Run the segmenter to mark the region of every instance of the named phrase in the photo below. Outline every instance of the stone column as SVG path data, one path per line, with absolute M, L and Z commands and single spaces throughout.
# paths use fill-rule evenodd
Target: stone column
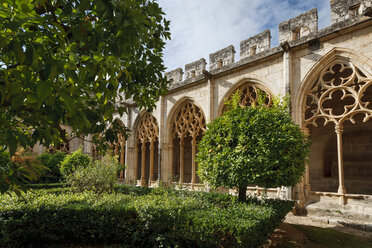
M 142 155 L 141 162 L 141 186 L 145 186 L 146 185 L 145 172 L 145 164 L 146 160 L 145 162 L 146 155 L 145 157 L 146 148 L 146 144 L 147 143 L 143 142 L 141 148 L 141 157 Z
M 182 135 L 180 138 L 180 178 L 179 182 L 181 185 L 184 181 L 184 138 Z
M 120 165 L 123 166 L 125 161 L 124 162 L 125 146 L 125 142 L 121 142 L 120 160 Z M 124 170 L 123 168 L 120 172 L 120 179 L 124 179 Z
M 134 166 L 133 165 L 134 170 L 133 172 L 134 180 L 136 183 L 134 184 L 137 184 L 138 174 L 138 165 L 139 167 L 138 161 L 139 149 L 139 145 L 136 141 L 135 147 L 133 153 L 133 158 L 134 158 L 132 162 Z
M 138 150 L 136 149 L 133 150 L 129 140 L 129 136 L 125 141 L 125 151 L 124 149 L 125 155 L 125 159 L 124 163 L 127 167 L 125 170 L 125 176 L 127 184 L 128 182 L 129 184 L 132 179 L 131 178 L 133 175 L 136 182 L 137 178 L 137 172 L 136 168 L 137 160 L 136 161 L 138 155 L 135 155 L 132 153 L 138 154 Z M 131 107 L 128 107 L 127 120 L 127 127 L 131 129 L 132 129 L 132 112 Z M 128 172 L 132 169 L 134 169 L 134 170 L 130 175 Z
M 194 189 L 194 185 L 196 181 L 196 164 L 195 160 L 196 154 L 196 138 L 195 134 L 192 138 L 192 173 L 191 186 L 192 190 Z
M 342 124 L 337 124 L 339 125 L 336 125 L 335 129 L 337 136 L 337 143 L 338 163 L 338 167 L 339 181 L 338 194 L 340 194 L 340 204 L 344 205 L 345 203 L 346 205 L 346 197 L 345 199 L 346 190 L 344 184 L 344 177 L 343 162 L 343 158 L 342 139 L 343 128 Z
M 217 108 L 215 98 L 216 100 L 215 87 L 215 83 L 213 79 L 209 78 L 208 80 L 209 98 L 209 114 L 207 117 L 207 122 L 209 123 L 215 119 L 215 115 L 216 109 Z
M 153 181 L 154 165 L 154 142 L 155 141 L 151 140 L 150 147 L 150 165 L 149 180 L 149 184 L 147 185 L 151 186 L 151 182 Z
M 309 167 L 308 163 L 306 163 L 305 178 L 304 182 L 304 186 L 305 200 L 309 200 L 310 198 L 310 193 L 311 189 L 309 180 L 310 178 L 309 171 Z M 307 137 L 309 134 L 309 129 L 307 128 L 303 128 L 303 132 Z
M 292 78 L 292 63 L 291 58 L 292 60 L 291 51 L 290 53 L 289 48 L 287 48 L 288 50 L 284 51 L 283 56 L 283 64 L 284 68 L 283 73 L 284 85 L 284 93 L 286 94 L 290 94 L 290 90 Z

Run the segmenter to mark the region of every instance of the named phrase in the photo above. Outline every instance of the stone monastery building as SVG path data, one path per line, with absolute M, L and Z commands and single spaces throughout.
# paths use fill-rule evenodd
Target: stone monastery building
M 300 207 L 320 203 L 334 204 L 345 209 L 353 209 L 360 213 L 372 213 L 372 17 L 372 0 L 331 0 L 331 26 L 318 30 L 318 10 L 314 9 L 279 24 L 279 47 L 271 47 L 271 36 L 268 30 L 242 41 L 240 45 L 240 56 L 236 59 L 234 46 L 229 46 L 209 55 L 209 62 L 202 58 L 185 66 L 166 73 L 167 78 L 170 82 L 169 92 L 156 103 L 156 108 L 152 113 L 140 112 L 133 103 L 127 114 L 121 118 L 122 122 L 132 130 L 130 138 L 115 145 L 115 152 L 127 166 L 124 177 L 125 181 L 145 185 L 154 185 L 157 180 L 165 182 L 176 182 L 193 188 L 201 185 L 196 172 L 197 165 L 195 161 L 197 145 L 206 129 L 206 125 L 224 112 L 224 99 L 230 97 L 238 88 L 243 93 L 242 104 L 249 105 L 256 100 L 257 88 L 265 91 L 268 96 L 268 102 L 274 96 L 290 94 L 293 120 L 312 138 L 311 156 L 303 181 L 293 189 L 288 189 L 284 196 L 298 201 Z M 85 152 L 89 153 L 91 149 L 89 144 L 74 144 L 74 146 L 83 145 Z M 258 193 L 260 188 L 251 186 L 251 193 Z M 277 189 L 270 189 L 274 195 Z

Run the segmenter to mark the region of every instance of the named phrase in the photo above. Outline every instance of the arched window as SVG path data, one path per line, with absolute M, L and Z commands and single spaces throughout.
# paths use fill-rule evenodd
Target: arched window
M 272 101 L 272 97 L 269 92 L 263 89 L 259 88 L 256 84 L 249 82 L 247 82 L 242 85 L 233 91 L 228 98 L 229 99 L 230 99 L 232 95 L 236 93 L 237 90 L 239 90 L 241 97 L 240 105 L 243 106 L 251 106 L 252 104 L 256 104 L 258 100 L 259 92 L 265 96 L 265 98 L 264 103 L 267 105 L 271 105 Z M 228 110 L 227 106 L 225 105 L 224 105 L 220 114 L 222 114 Z
M 173 122 L 172 134 L 173 138 L 173 175 L 178 178 L 180 183 L 191 183 L 192 186 L 199 181 L 196 174 L 196 165 L 195 158 L 197 150 L 196 144 L 201 139 L 206 127 L 206 123 L 204 115 L 200 108 L 191 102 L 187 101 L 180 106 L 179 110 L 174 117 Z
M 157 170 L 158 164 L 158 150 L 159 130 L 157 122 L 154 116 L 149 113 L 145 113 L 141 118 L 137 131 L 137 143 L 142 147 L 138 151 L 138 165 L 142 165 L 137 167 L 138 171 L 137 172 L 138 178 L 143 186 L 147 184 L 149 185 L 156 180 L 157 180 L 158 176 Z
M 355 193 L 372 194 L 372 185 L 369 183 L 372 178 L 372 148 L 372 136 L 370 135 L 372 128 L 372 123 L 368 121 L 372 116 L 372 106 L 371 102 L 372 98 L 372 79 L 368 79 L 356 66 L 349 62 L 345 61 L 335 61 L 322 70 L 310 89 L 306 92 L 303 127 L 308 128 L 311 134 L 313 142 L 310 163 L 310 182 L 313 190 L 326 191 L 333 191 L 337 189 L 337 192 L 342 195 L 346 195 L 346 186 L 349 193 Z M 345 197 L 342 201 L 345 203 Z M 333 123 L 333 126 L 328 124 Z

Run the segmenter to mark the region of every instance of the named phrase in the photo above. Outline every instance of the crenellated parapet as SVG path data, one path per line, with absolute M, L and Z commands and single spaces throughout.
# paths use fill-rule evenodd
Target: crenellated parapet
M 266 30 L 260 33 L 240 42 L 240 56 L 239 60 L 235 61 L 235 49 L 233 45 L 228 46 L 209 55 L 209 68 L 207 69 L 207 61 L 203 58 L 185 65 L 185 78 L 182 77 L 183 73 L 181 68 L 168 72 L 164 75 L 171 81 L 172 89 L 198 81 L 237 67 L 254 62 L 290 49 L 294 47 L 306 44 L 314 48 L 318 47 L 320 38 L 369 19 L 372 17 L 372 0 L 330 0 L 331 20 L 331 26 L 318 30 L 318 15 L 316 7 L 296 17 L 287 20 L 279 24 L 279 46 L 271 48 L 271 34 L 270 30 Z
M 183 72 L 182 68 L 178 68 L 176 69 L 165 73 L 165 77 L 166 77 L 168 81 L 170 81 L 171 84 L 176 83 L 182 82 L 183 78 Z
M 209 69 L 210 71 L 221 68 L 223 67 L 234 63 L 235 50 L 233 46 L 231 45 L 227 47 L 209 55 Z
M 240 59 L 243 59 L 250 56 L 253 56 L 266 50 L 270 49 L 270 45 L 271 37 L 270 30 L 267 29 L 261 33 L 254 36 L 246 40 L 241 41 L 240 44 Z
M 287 41 L 291 41 L 300 39 L 302 37 L 307 36 L 314 32 L 318 31 L 318 18 L 317 9 L 315 8 L 298 16 L 290 19 L 279 24 L 279 43 Z
M 185 65 L 185 79 L 189 79 L 194 78 L 202 74 L 202 73 L 206 68 L 206 60 L 203 58 L 200 59 L 196 61 Z
M 331 0 L 330 2 L 331 18 L 331 23 L 332 25 L 349 19 L 353 19 L 358 18 L 364 15 L 369 11 L 367 10 L 372 8 L 372 4 L 371 0 Z

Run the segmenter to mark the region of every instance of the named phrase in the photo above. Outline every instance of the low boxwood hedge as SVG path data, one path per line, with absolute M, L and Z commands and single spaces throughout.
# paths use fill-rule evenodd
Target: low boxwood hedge
M 245 203 L 238 203 L 234 197 L 220 194 L 196 193 L 160 189 L 148 190 L 146 195 L 138 189 L 127 189 L 116 187 L 116 191 L 122 191 L 122 193 L 103 194 L 96 194 L 92 192 L 74 193 L 67 191 L 56 194 L 51 190 L 40 190 L 27 193 L 23 198 L 19 198 L 2 195 L 0 199 L 0 247 L 47 247 L 51 245 L 60 245 L 64 247 L 68 245 L 119 245 L 123 247 L 259 247 L 264 244 L 268 237 L 281 222 L 286 214 L 293 206 L 293 202 L 288 201 L 272 200 L 259 201 L 252 199 Z

